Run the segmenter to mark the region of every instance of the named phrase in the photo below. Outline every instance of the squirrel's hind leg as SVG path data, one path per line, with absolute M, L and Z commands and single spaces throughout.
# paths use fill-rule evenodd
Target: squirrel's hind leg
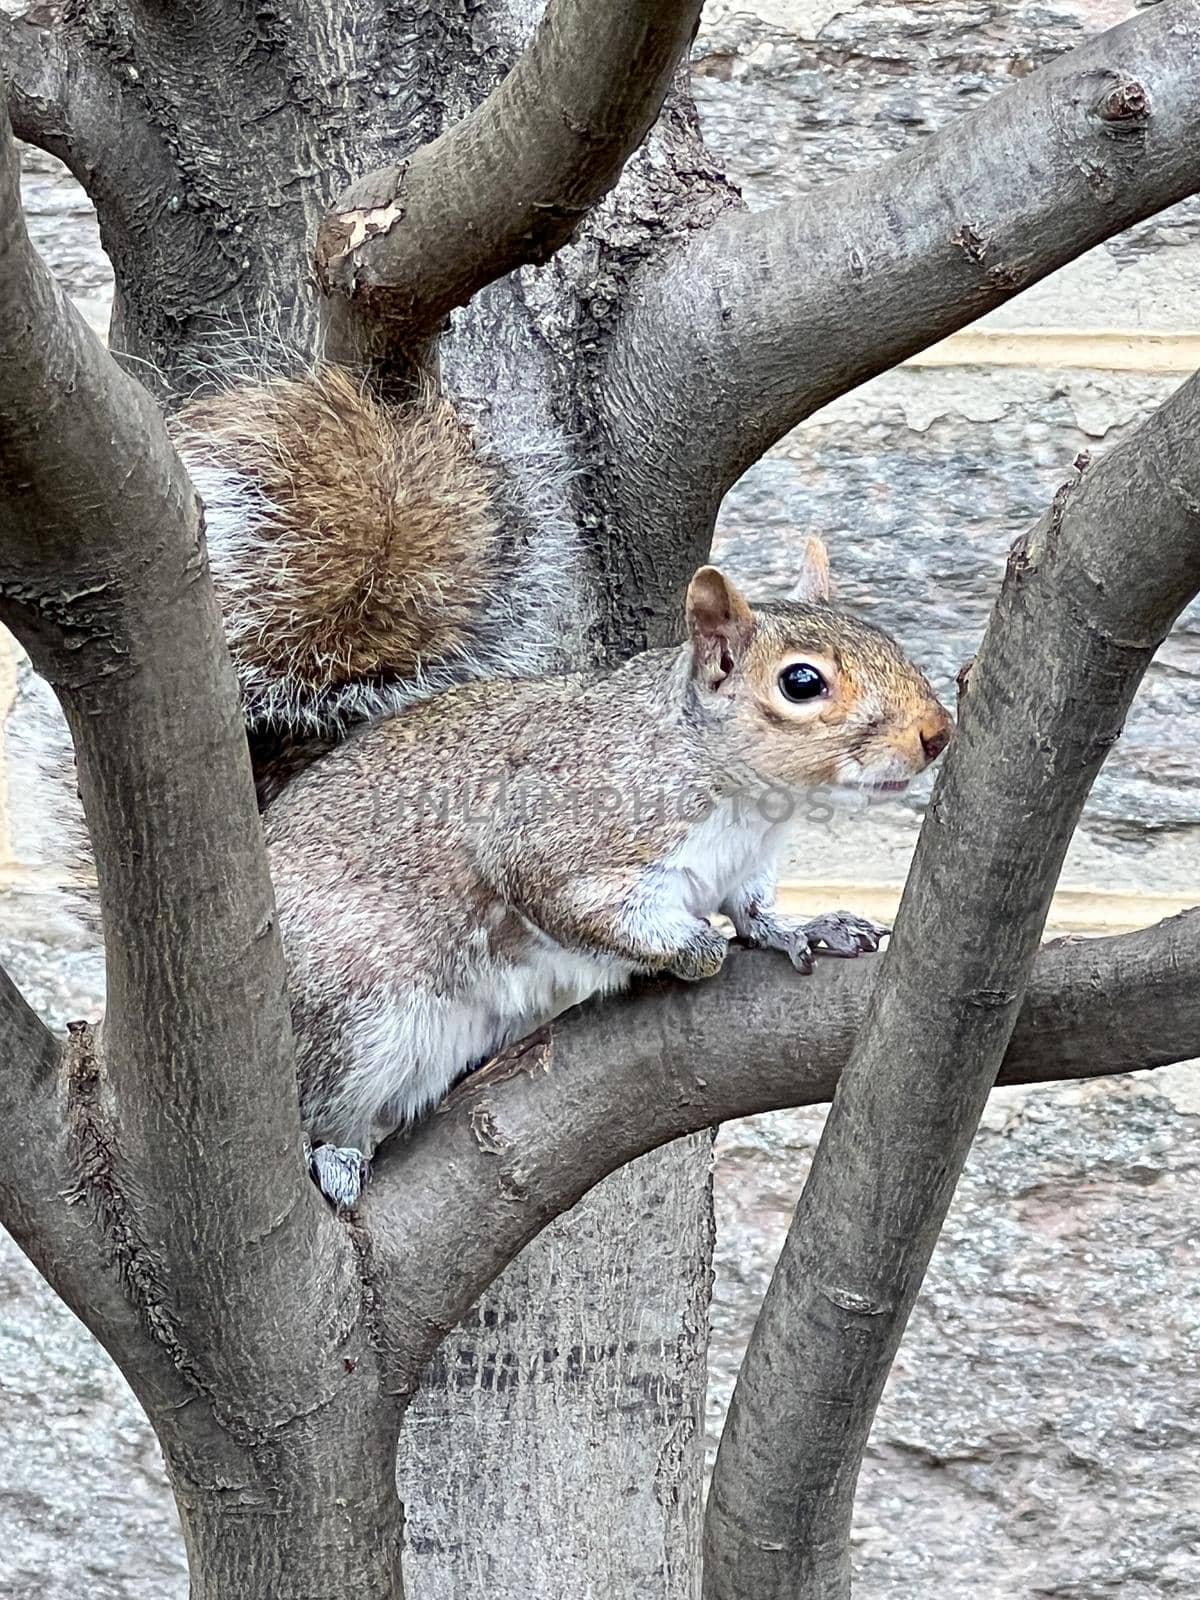
M 305 1146 L 310 1175 L 321 1190 L 339 1211 L 350 1211 L 357 1205 L 370 1174 L 370 1162 L 360 1149 L 326 1144 L 312 1145 L 305 1136 Z

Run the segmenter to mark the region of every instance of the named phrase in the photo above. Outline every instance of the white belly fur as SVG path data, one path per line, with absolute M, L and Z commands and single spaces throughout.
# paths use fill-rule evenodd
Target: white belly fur
M 739 796 L 718 806 L 689 832 L 685 840 L 657 868 L 662 888 L 671 895 L 680 909 L 695 916 L 708 917 L 719 911 L 737 891 L 773 869 L 783 836 L 783 826 L 762 815 L 749 796 Z
M 414 1121 L 441 1100 L 459 1075 L 589 996 L 624 987 L 635 968 L 629 962 L 571 951 L 531 925 L 524 955 L 480 962 L 469 985 L 453 996 L 413 987 L 378 992 L 371 1009 L 355 1017 L 345 1074 L 315 1136 L 366 1150 L 387 1132 Z M 742 887 L 771 867 L 779 844 L 779 826 L 760 816 L 751 803 L 727 802 L 701 821 L 666 859 L 649 869 L 647 887 L 657 918 L 712 916 Z
M 412 1122 L 439 1102 L 462 1073 L 591 995 L 624 986 L 633 970 L 629 964 L 570 951 L 541 934 L 531 937 L 527 958 L 482 964 L 470 988 L 451 996 L 411 987 L 377 994 L 373 1009 L 356 1017 L 345 1074 L 321 1127 L 311 1130 L 316 1137 L 366 1150 L 387 1133 Z

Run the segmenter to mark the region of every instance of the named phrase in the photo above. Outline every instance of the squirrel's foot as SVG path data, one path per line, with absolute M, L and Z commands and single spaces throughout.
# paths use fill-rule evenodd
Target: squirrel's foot
M 757 905 L 750 914 L 737 920 L 738 935 L 750 945 L 777 950 L 787 955 L 795 969 L 805 975 L 813 973 L 816 955 L 831 955 L 848 958 L 879 949 L 880 940 L 891 930 L 847 912 L 827 913 L 804 922 L 776 915 Z
M 733 917 L 737 937 L 750 947 L 776 950 L 786 954 L 796 970 L 805 975 L 811 974 L 814 967 L 814 953 L 808 932 L 808 925 L 793 919 L 777 915 L 771 907 L 756 900 L 734 908 Z
M 685 981 L 699 981 L 715 975 L 721 968 L 728 952 L 728 939 L 706 923 L 692 935 L 686 944 L 676 951 L 665 970 L 672 975 Z
M 308 1145 L 307 1158 L 311 1176 L 328 1199 L 341 1211 L 351 1210 L 357 1205 L 370 1174 L 370 1162 L 362 1152 L 355 1148 L 322 1144 L 315 1147 Z
M 890 935 L 891 929 L 845 911 L 833 911 L 809 920 L 802 925 L 803 932 L 810 945 L 820 947 L 817 953 L 849 958 L 878 950 L 882 938 Z

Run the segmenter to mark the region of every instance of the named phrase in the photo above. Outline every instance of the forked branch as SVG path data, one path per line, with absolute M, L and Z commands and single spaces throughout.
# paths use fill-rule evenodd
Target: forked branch
M 383 350 L 408 351 L 437 332 L 450 311 L 465 304 L 478 290 L 521 265 L 547 261 L 570 237 L 591 208 L 609 191 L 657 116 L 674 70 L 695 33 L 702 0 L 551 0 L 535 37 L 500 85 L 475 111 L 398 167 L 375 171 L 348 188 L 320 229 L 316 254 L 319 278 L 330 299 L 327 348 L 343 359 Z

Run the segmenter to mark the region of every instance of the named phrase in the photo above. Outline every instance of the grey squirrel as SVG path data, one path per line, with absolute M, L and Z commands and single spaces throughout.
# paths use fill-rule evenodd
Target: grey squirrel
M 649 972 L 698 981 L 720 970 L 728 944 L 711 919 L 723 913 L 743 940 L 785 952 L 800 972 L 810 971 L 816 949 L 847 957 L 878 946 L 883 929 L 841 912 L 803 924 L 774 909 L 775 863 L 785 836 L 777 797 L 824 785 L 898 791 L 944 749 L 951 721 L 927 681 L 890 637 L 831 605 L 825 548 L 811 539 L 797 567 L 795 603 L 754 607 L 712 566 L 697 571 L 685 596 L 686 642 L 638 655 L 612 671 L 534 676 L 545 660 L 535 619 L 572 556 L 564 541 L 527 544 L 507 525 L 499 479 L 446 399 L 424 391 L 403 407 L 386 404 L 348 372 L 328 366 L 306 377 L 233 387 L 184 406 L 172 428 L 206 509 L 210 563 L 243 693 L 291 987 L 302 1117 L 319 1182 L 338 1204 L 353 1205 L 377 1140 L 429 1111 L 460 1076 L 571 1005 Z

